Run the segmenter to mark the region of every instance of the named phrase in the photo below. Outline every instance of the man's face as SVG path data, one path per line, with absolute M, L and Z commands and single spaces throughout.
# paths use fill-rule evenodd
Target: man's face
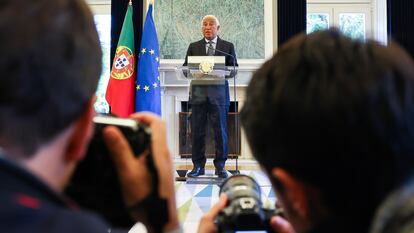
M 204 36 L 207 40 L 211 40 L 215 38 L 216 37 L 218 33 L 219 27 L 216 22 L 213 18 L 207 18 L 203 21 L 202 30 Z

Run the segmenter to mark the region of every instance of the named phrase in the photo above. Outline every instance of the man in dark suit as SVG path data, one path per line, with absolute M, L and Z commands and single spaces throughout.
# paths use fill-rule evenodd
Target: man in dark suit
M 186 175 L 190 177 L 196 177 L 205 174 L 205 165 L 206 161 L 205 152 L 205 142 L 207 119 L 213 128 L 214 135 L 216 156 L 215 155 L 214 164 L 216 169 L 215 174 L 222 178 L 227 178 L 227 171 L 224 169 L 228 154 L 227 116 L 230 102 L 228 83 L 226 80 L 221 85 L 216 83 L 211 85 L 191 85 L 191 89 L 190 102 L 192 110 L 191 119 L 192 143 L 192 153 L 193 169 Z M 220 26 L 218 19 L 212 15 L 205 15 L 202 21 L 202 30 L 204 38 L 196 42 L 190 44 L 185 59 L 184 66 L 188 65 L 188 56 L 225 56 L 225 66 L 238 66 L 234 46 L 231 42 L 225 41 L 218 37 L 218 33 Z

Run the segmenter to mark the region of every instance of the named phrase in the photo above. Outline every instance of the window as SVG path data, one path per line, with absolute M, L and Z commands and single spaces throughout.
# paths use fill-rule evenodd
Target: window
M 106 0 L 88 0 L 89 5 L 91 9 L 94 14 L 94 19 L 99 36 L 103 56 L 102 57 L 102 71 L 100 79 L 98 83 L 96 95 L 97 96 L 97 100 L 94 105 L 95 111 L 99 113 L 109 113 L 109 106 L 105 98 L 106 88 L 109 80 L 110 74 L 110 38 L 111 18 L 110 11 L 111 7 L 110 5 L 110 1 Z
M 352 38 L 365 40 L 366 31 L 365 27 L 366 15 L 362 13 L 340 13 L 339 16 L 339 29 L 347 35 L 351 37 Z
M 339 4 L 333 3 L 308 3 L 307 20 L 307 33 L 328 28 L 334 26 L 339 28 L 344 34 L 357 39 L 365 39 L 373 36 L 371 20 L 371 4 L 367 3 Z
M 329 28 L 330 15 L 326 13 L 308 13 L 307 16 L 307 33 L 311 33 L 315 31 L 327 29 Z
M 106 101 L 105 96 L 106 90 L 110 75 L 110 29 L 111 19 L 110 15 L 104 14 L 94 14 L 94 18 L 99 36 L 100 41 L 102 50 L 102 72 L 101 77 L 99 81 L 96 94 L 97 100 L 94 105 L 96 112 L 101 113 L 109 113 L 109 106 Z

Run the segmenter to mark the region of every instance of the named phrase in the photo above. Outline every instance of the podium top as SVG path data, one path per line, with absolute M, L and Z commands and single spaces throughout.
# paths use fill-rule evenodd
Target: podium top
M 176 76 L 178 80 L 197 80 L 201 79 L 208 80 L 222 80 L 235 78 L 237 71 L 237 66 L 235 71 L 233 67 L 225 67 L 227 66 L 217 68 L 215 65 L 206 64 L 200 63 L 199 67 L 192 66 L 194 67 L 188 66 L 179 66 L 175 68 Z
M 195 68 L 198 69 L 204 64 L 205 65 L 211 64 L 214 68 L 214 70 L 224 70 L 225 68 L 225 56 L 188 56 L 188 67 L 191 69 Z

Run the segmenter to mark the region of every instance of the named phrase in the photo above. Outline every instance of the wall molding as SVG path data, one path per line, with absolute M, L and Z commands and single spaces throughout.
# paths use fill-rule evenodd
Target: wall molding
M 375 33 L 374 35 L 374 39 L 386 45 L 388 43 L 387 22 L 387 0 L 373 0 L 372 5 L 373 3 L 373 19 L 374 25 L 373 23 Z

